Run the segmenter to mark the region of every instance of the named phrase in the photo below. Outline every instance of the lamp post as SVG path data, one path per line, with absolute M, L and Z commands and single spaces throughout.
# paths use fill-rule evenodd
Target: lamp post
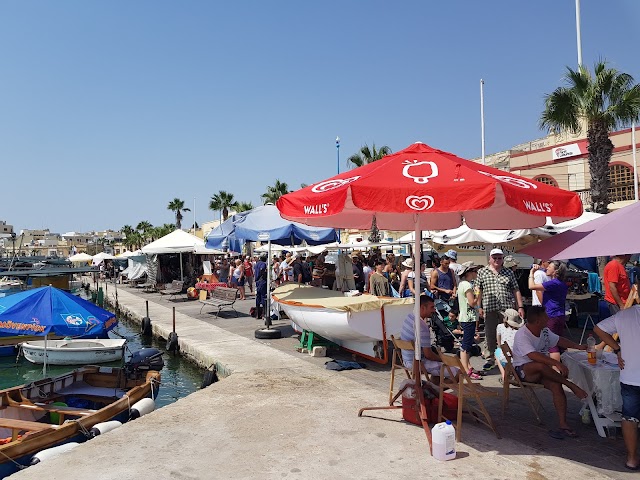
M 337 172 L 339 175 L 340 171 L 340 139 L 337 135 L 336 140 L 337 160 Z
M 485 134 L 484 111 L 484 80 L 480 78 L 480 88 L 481 110 L 481 151 L 482 165 L 485 165 Z

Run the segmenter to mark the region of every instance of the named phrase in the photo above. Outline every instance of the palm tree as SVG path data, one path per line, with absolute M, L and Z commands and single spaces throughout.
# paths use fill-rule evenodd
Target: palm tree
M 136 227 L 136 231 L 139 233 L 142 243 L 143 243 L 151 237 L 150 233 L 153 228 L 153 226 L 150 222 L 146 221 L 140 221 Z
M 133 231 L 132 233 L 127 235 L 124 243 L 126 247 L 132 251 L 134 251 L 141 247 L 143 239 L 140 233 Z
M 630 124 L 632 120 L 638 120 L 640 112 L 640 85 L 634 83 L 633 77 L 608 67 L 606 61 L 598 61 L 594 66 L 594 74 L 581 64 L 576 71 L 568 67 L 564 78 L 566 86 L 557 88 L 553 93 L 545 96 L 545 108 L 540 119 L 540 127 L 556 133 L 564 130 L 576 134 L 581 132 L 584 124 L 586 124 L 588 144 L 591 198 L 591 209 L 597 213 L 607 213 L 610 201 L 609 188 L 609 164 L 613 150 L 613 144 L 609 138 L 609 132 L 619 127 Z
M 276 179 L 275 184 L 267 187 L 267 191 L 260 196 L 264 199 L 264 204 L 271 203 L 275 204 L 280 197 L 290 192 L 287 184 Z
M 221 210 L 222 221 L 226 221 L 228 217 L 229 213 L 229 208 L 236 208 L 237 203 L 234 199 L 234 195 L 225 191 L 219 191 L 218 193 L 212 196 L 210 201 L 209 208 L 214 211 Z
M 175 229 L 181 229 L 181 222 L 183 217 L 182 212 L 190 211 L 189 208 L 184 207 L 184 201 L 177 198 L 175 198 L 168 204 L 167 208 L 175 213 L 176 222 L 175 223 Z
M 392 150 L 387 146 L 383 146 L 376 150 L 375 142 L 371 148 L 366 144 L 360 149 L 359 153 L 355 154 L 351 156 L 347 159 L 347 165 L 351 164 L 355 167 L 359 167 L 373 162 L 379 160 L 385 156 L 391 154 Z
M 250 202 L 237 202 L 235 208 L 237 212 L 242 212 L 252 210 L 254 207 L 252 203 Z

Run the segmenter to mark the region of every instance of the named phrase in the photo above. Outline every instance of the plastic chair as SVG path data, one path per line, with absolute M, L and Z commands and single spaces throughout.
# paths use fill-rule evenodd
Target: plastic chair
M 486 409 L 482 400 L 483 397 L 498 397 L 499 393 L 490 390 L 471 380 L 457 356 L 447 354 L 439 352 L 442 363 L 440 371 L 441 380 L 445 378 L 445 371 L 449 374 L 450 379 L 456 378 L 452 371 L 455 366 L 459 371 L 458 383 L 447 383 L 446 387 L 452 389 L 458 398 L 458 405 L 456 431 L 456 440 L 460 442 L 462 423 L 462 415 L 464 406 L 466 403 L 468 413 L 478 422 L 483 424 L 488 427 L 495 433 L 496 437 L 500 439 L 501 437 L 489 413 Z M 443 415 L 444 388 L 440 388 L 438 411 L 438 423 L 447 420 Z M 476 405 L 472 405 L 468 400 L 475 400 Z
M 505 377 L 503 381 L 503 392 L 502 415 L 504 416 L 509 404 L 509 391 L 511 386 L 520 388 L 531 408 L 539 424 L 544 423 L 541 419 L 541 413 L 544 409 L 537 396 L 534 390 L 545 387 L 541 384 L 522 381 L 516 371 L 512 363 L 513 353 L 508 344 L 505 341 L 501 346 L 502 351 L 506 359 L 507 363 L 504 367 L 505 373 Z

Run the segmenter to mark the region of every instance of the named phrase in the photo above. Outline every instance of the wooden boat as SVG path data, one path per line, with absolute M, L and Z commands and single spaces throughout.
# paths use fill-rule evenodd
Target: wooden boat
M 286 284 L 272 291 L 272 298 L 292 321 L 293 325 L 298 331 L 305 330 L 321 336 L 339 345 L 345 349 L 380 363 L 386 363 L 388 358 L 387 351 L 387 342 L 391 335 L 399 336 L 405 318 L 412 312 L 414 301 L 410 298 L 377 297 L 372 295 L 363 295 L 347 297 L 341 292 L 295 284 Z
M 160 384 L 160 370 L 163 364 L 160 352 L 154 349 L 144 349 L 132 355 L 132 360 L 122 368 L 87 366 L 53 378 L 48 378 L 0 391 L 0 478 L 4 478 L 25 466 L 32 464 L 39 455 L 46 455 L 48 449 L 71 442 L 81 442 L 105 430 L 105 422 L 109 422 L 107 430 L 119 424 L 113 420 L 124 422 L 153 410 L 153 401 L 150 397 L 155 398 Z
M 83 365 L 123 360 L 126 339 L 71 339 L 69 340 L 40 340 L 23 342 L 21 346 L 24 357 L 32 363 L 43 365 L 46 351 L 47 365 Z

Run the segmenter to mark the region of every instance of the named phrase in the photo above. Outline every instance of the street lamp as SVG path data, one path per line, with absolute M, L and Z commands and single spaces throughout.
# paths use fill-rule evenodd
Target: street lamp
M 337 158 L 337 172 L 339 175 L 340 171 L 340 139 L 337 135 L 336 140 Z

